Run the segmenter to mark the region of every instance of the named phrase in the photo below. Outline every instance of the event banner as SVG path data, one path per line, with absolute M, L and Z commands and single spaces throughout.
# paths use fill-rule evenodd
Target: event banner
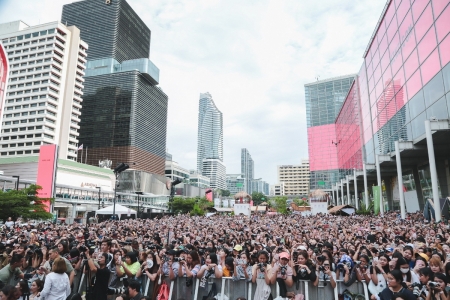
M 377 215 L 379 214 L 380 210 L 381 195 L 381 191 L 380 186 L 373 186 L 373 192 L 374 210 L 374 214 Z

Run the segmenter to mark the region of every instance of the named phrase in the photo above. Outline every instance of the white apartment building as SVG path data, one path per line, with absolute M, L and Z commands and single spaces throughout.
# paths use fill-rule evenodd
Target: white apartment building
M 80 30 L 73 26 L 67 27 L 58 21 L 34 26 L 29 26 L 21 21 L 0 24 L 0 41 L 7 52 L 10 68 L 7 92 L 3 105 L 1 129 L 0 157 L 29 155 L 39 153 L 39 147 L 43 144 L 59 144 L 59 158 L 63 159 L 76 160 L 79 134 L 80 110 L 82 106 L 83 86 L 87 44 L 80 39 Z
M 202 168 L 202 175 L 210 178 L 210 188 L 215 189 L 219 188 L 220 189 L 227 189 L 226 182 L 226 167 L 220 159 L 203 159 Z
M 284 183 L 284 195 L 309 195 L 310 178 L 309 161 L 308 159 L 304 159 L 300 165 L 285 165 L 277 166 L 278 182 Z
M 187 183 L 189 182 L 190 173 L 189 170 L 182 167 L 176 162 L 174 161 L 167 161 L 166 159 L 165 166 L 165 176 L 173 180 L 178 179 L 182 180 L 182 182 Z
M 285 194 L 285 187 L 283 181 L 282 183 L 278 183 L 270 186 L 270 191 L 269 195 L 272 196 L 284 196 Z

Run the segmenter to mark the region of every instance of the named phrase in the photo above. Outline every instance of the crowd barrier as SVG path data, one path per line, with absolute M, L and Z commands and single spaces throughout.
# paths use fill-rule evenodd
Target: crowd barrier
M 256 283 L 247 283 L 245 280 L 233 281 L 231 277 L 226 277 L 219 279 L 212 278 L 208 279 L 208 284 L 205 288 L 200 287 L 200 279 L 194 279 L 191 285 L 187 287 L 186 278 L 178 278 L 173 281 L 165 279 L 170 288 L 169 300 L 177 300 L 181 298 L 187 300 L 200 300 L 209 293 L 212 283 L 216 283 L 217 293 L 221 294 L 217 300 L 234 300 L 240 297 L 244 297 L 248 300 L 258 300 L 253 297 L 256 290 Z M 305 296 L 305 300 L 326 299 L 333 299 L 338 300 L 338 295 L 347 291 L 352 294 L 351 299 L 369 299 L 368 291 L 366 283 L 357 281 L 350 286 L 345 286 L 342 281 L 336 280 L 336 288 L 333 289 L 329 281 L 320 280 L 316 288 L 310 281 L 301 281 L 286 290 L 297 293 L 301 293 Z M 151 282 L 148 278 L 144 278 L 142 282 L 142 293 L 150 297 L 154 292 L 154 282 Z M 271 286 L 271 292 L 274 299 L 280 295 L 278 283 Z M 357 294 L 360 297 L 356 298 Z

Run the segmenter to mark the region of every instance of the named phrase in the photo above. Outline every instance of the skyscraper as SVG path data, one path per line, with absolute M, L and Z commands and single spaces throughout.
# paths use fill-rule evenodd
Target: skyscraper
M 223 118 L 222 114 L 216 106 L 210 94 L 208 93 L 201 93 L 199 103 L 198 132 L 197 166 L 199 173 L 210 178 L 211 180 L 210 184 L 211 188 L 215 188 L 226 189 L 226 169 L 223 163 Z
M 82 106 L 83 82 L 83 78 L 86 66 L 86 50 L 88 46 L 80 37 L 80 30 L 73 26 L 66 26 L 57 21 L 33 26 L 29 26 L 21 21 L 0 24 L 0 40 L 8 54 L 10 69 L 8 88 L 8 92 L 1 106 L 3 110 L 1 152 L 2 157 L 27 155 L 39 153 L 40 146 L 44 144 L 59 144 L 59 158 L 72 160 L 76 160 L 77 146 L 79 142 L 79 134 L 80 110 Z
M 245 182 L 244 188 L 245 190 L 248 194 L 252 194 L 253 190 L 252 186 L 252 182 L 254 178 L 254 162 L 249 152 L 246 148 L 242 148 L 241 151 L 241 172 L 243 175 Z
M 339 180 L 339 171 L 338 164 L 337 149 L 339 142 L 336 137 L 336 127 L 334 122 L 341 108 L 346 96 L 356 75 L 348 75 L 339 77 L 322 80 L 307 84 L 305 84 L 305 96 L 307 120 L 309 160 L 310 174 L 310 189 L 313 190 L 317 189 L 330 190 L 333 183 Z
M 157 174 L 164 175 L 165 165 L 168 97 L 159 87 L 159 69 L 149 60 L 150 50 L 150 30 L 125 0 L 100 1 L 96 0 L 84 0 L 63 6 L 62 22 L 80 27 L 82 37 L 93 45 L 88 51 L 88 60 L 85 79 L 85 90 L 80 133 L 80 142 L 87 151 L 87 163 L 95 166 L 100 160 L 111 159 L 114 166 L 121 162 L 133 163 L 133 168 Z

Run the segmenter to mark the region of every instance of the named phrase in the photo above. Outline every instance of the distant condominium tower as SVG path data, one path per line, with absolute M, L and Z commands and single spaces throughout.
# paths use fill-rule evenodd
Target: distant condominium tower
M 336 126 L 334 122 L 340 110 L 352 83 L 356 75 L 348 75 L 317 81 L 309 84 L 305 84 L 305 96 L 308 138 L 309 161 L 310 173 L 310 190 L 319 189 L 331 191 L 331 185 L 341 179 L 338 166 L 337 148 L 340 142 L 336 136 Z
M 81 28 L 81 37 L 93 45 L 88 51 L 88 60 L 85 81 L 85 103 L 82 110 L 80 141 L 87 149 L 87 163 L 93 165 L 104 159 L 110 159 L 114 168 L 120 162 L 132 163 L 132 168 L 161 175 L 165 174 L 167 118 L 168 97 L 159 87 L 159 69 L 149 60 L 150 50 L 150 30 L 125 0 L 102 1 L 98 0 L 86 0 L 63 5 L 62 22 Z
M 223 163 L 223 118 L 222 114 L 216 106 L 210 94 L 208 93 L 201 93 L 199 103 L 198 132 L 197 166 L 197 169 L 201 174 L 210 178 L 210 187 L 215 188 L 226 189 L 226 169 Z
M 310 191 L 310 178 L 309 161 L 305 158 L 300 165 L 282 165 L 277 167 L 278 178 L 278 182 L 284 182 L 284 195 L 308 195 Z
M 244 190 L 249 194 L 253 193 L 252 182 L 253 178 L 254 180 L 254 162 L 249 152 L 246 148 L 242 148 L 241 151 L 241 172 L 243 175 L 245 181 Z
M 0 43 L 4 46 L 10 65 L 7 93 L 0 105 L 2 109 L 1 139 L 1 157 L 30 155 L 39 153 L 41 144 L 59 144 L 59 158 L 71 160 L 76 160 L 76 154 L 79 142 L 80 118 L 83 100 L 84 78 L 86 63 L 86 50 L 88 46 L 80 37 L 80 30 L 74 26 L 66 26 L 57 21 L 33 26 L 29 26 L 21 21 L 0 24 Z

